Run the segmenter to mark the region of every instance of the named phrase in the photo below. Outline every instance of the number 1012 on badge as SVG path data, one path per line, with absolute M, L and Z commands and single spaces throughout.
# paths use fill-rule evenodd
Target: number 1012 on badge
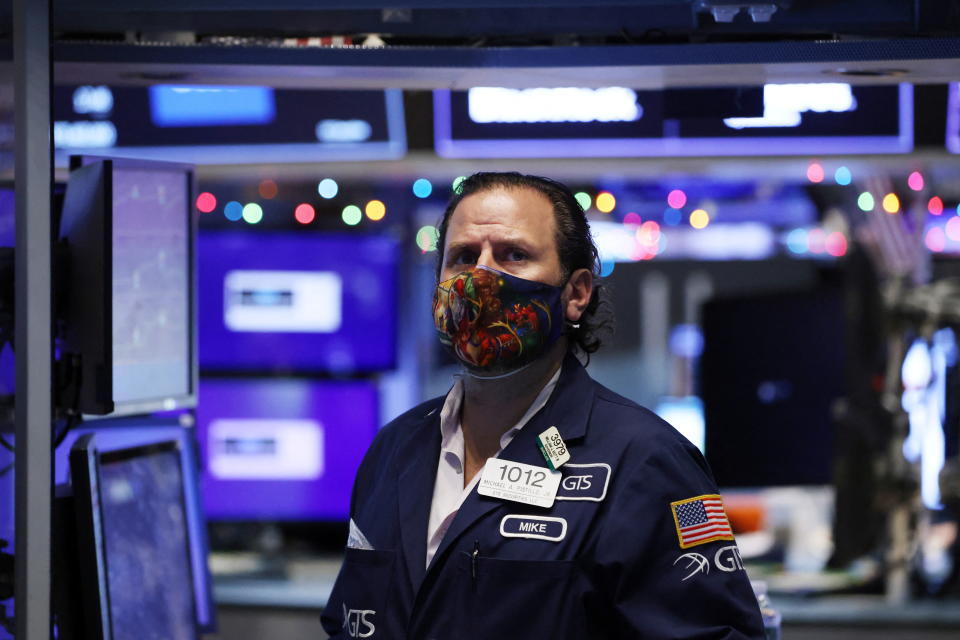
M 486 463 L 478 487 L 478 494 L 486 496 L 548 508 L 553 505 L 562 476 L 561 472 L 537 466 L 495 458 L 490 458 Z

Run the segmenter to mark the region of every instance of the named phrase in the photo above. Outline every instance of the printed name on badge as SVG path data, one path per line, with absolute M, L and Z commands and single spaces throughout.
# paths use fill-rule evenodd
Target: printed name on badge
M 555 470 L 559 469 L 562 465 L 569 461 L 571 456 L 558 430 L 555 426 L 551 427 L 539 435 L 537 443 L 550 469 Z
M 552 471 L 546 468 L 492 457 L 485 464 L 477 490 L 480 495 L 548 508 L 553 505 L 561 479 L 562 474 L 558 471 Z
M 527 515 L 505 515 L 500 522 L 500 532 L 502 536 L 523 538 L 538 539 L 557 542 L 565 537 L 567 529 L 567 522 L 564 518 Z

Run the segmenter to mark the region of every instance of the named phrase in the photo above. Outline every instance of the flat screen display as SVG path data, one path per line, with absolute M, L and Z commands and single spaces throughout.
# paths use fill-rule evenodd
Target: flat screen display
M 150 87 L 88 86 L 56 86 L 53 93 L 54 139 L 57 163 L 64 164 L 68 153 L 78 153 L 208 164 L 392 159 L 402 157 L 407 150 L 401 90 L 344 90 L 278 89 L 262 86 L 194 85 L 155 85 Z
M 68 455 L 73 444 L 84 435 L 95 434 L 97 449 L 102 452 L 138 447 L 172 441 L 177 442 L 181 468 L 183 469 L 184 501 L 186 509 L 197 624 L 203 631 L 213 632 L 217 626 L 213 601 L 212 585 L 207 560 L 209 549 L 207 541 L 206 524 L 201 507 L 198 471 L 200 465 L 192 428 L 181 426 L 177 417 L 151 417 L 143 417 L 100 420 L 79 426 L 68 433 L 55 453 L 55 484 L 61 485 L 69 482 L 70 474 Z
M 191 240 L 189 227 L 186 223 L 190 216 L 188 182 L 183 172 L 116 166 L 113 172 L 113 392 L 115 403 L 123 404 L 143 398 L 184 396 L 189 394 L 191 381 Z
M 515 157 L 765 155 L 789 155 L 910 152 L 913 146 L 912 85 L 855 86 L 844 83 L 763 85 L 763 111 L 749 117 L 726 117 L 717 114 L 689 117 L 694 110 L 659 91 L 644 91 L 621 87 L 530 89 L 479 87 L 464 91 L 434 91 L 435 149 L 442 157 Z M 710 102 L 710 97 L 699 98 L 687 91 L 688 99 Z
M 391 237 L 303 233 L 224 231 L 203 231 L 198 242 L 200 367 L 207 371 L 305 372 L 353 373 L 382 370 L 394 367 L 396 342 L 398 242 Z
M 376 385 L 366 381 L 248 380 L 202 379 L 197 411 L 199 440 L 203 458 L 202 495 L 207 517 L 214 520 L 345 521 L 349 516 L 350 494 L 357 469 L 378 428 L 378 402 Z
M 705 455 L 720 487 L 751 487 L 830 484 L 832 480 L 834 430 L 831 405 L 846 392 L 845 379 L 844 303 L 840 292 L 820 291 L 711 300 L 703 306 L 704 349 L 700 362 L 700 383 L 705 422 Z
M 191 165 L 163 162 L 73 155 L 59 231 L 63 253 L 58 280 L 63 286 L 61 316 L 64 354 L 78 354 L 81 369 L 78 407 L 85 414 L 131 415 L 193 406 L 195 399 L 196 363 L 195 246 L 196 213 L 192 206 L 193 171 Z
M 105 453 L 100 456 L 100 509 L 106 565 L 112 639 L 139 638 L 150 640 L 193 640 L 197 638 L 187 522 L 180 456 L 176 448 L 156 447 L 139 455 L 131 455 L 129 450 Z

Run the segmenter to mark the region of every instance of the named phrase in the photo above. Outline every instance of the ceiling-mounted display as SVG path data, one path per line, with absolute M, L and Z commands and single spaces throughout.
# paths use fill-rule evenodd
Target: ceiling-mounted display
M 773 155 L 813 155 L 867 153 L 907 153 L 913 149 L 913 93 L 911 85 L 857 86 L 844 83 L 770 84 L 762 87 L 642 91 L 622 87 L 529 89 L 478 87 L 463 91 L 434 91 L 436 151 L 442 157 L 601 157 Z
M 108 154 L 112 157 L 171 160 L 201 164 L 230 164 L 392 159 L 405 155 L 406 143 L 402 98 L 400 90 L 309 90 L 246 86 L 157 85 L 150 87 L 115 87 L 101 86 L 57 86 L 53 94 L 54 136 L 58 165 L 65 165 L 68 154 Z

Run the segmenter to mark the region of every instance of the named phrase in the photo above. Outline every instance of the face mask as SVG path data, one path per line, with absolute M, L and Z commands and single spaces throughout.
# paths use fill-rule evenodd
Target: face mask
M 468 371 L 493 374 L 518 371 L 546 352 L 560 336 L 564 317 L 561 306 L 561 287 L 524 279 L 483 266 L 478 266 L 437 284 L 433 302 L 433 317 L 440 341 L 452 349 L 457 358 L 467 366 Z

